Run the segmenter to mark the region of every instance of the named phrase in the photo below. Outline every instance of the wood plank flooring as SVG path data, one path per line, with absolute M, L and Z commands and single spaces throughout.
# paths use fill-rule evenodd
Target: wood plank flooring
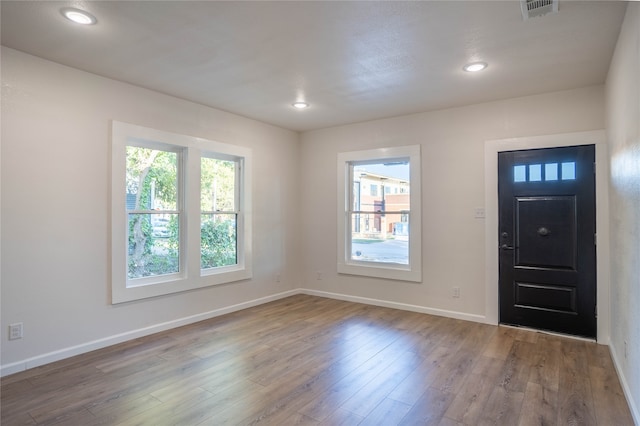
M 303 295 L 299 295 L 121 344 L 2 378 L 1 383 L 1 425 L 7 425 L 269 425 L 517 425 L 634 425 L 606 346 L 533 332 Z

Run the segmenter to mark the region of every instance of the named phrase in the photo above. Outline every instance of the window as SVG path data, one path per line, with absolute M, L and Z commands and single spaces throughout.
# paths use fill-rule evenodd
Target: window
M 558 167 L 557 163 L 547 163 L 549 164 L 545 164 L 545 180 L 548 181 L 554 181 L 558 180 Z
M 547 163 L 545 164 L 515 165 L 513 168 L 513 179 L 515 183 L 524 182 L 559 181 L 558 163 Z M 561 180 L 576 180 L 575 162 L 564 162 L 560 164 Z
M 575 168 L 575 162 L 564 162 L 561 164 L 562 176 L 562 180 L 574 180 L 576 179 Z
M 522 165 L 518 165 L 514 166 L 514 182 L 526 182 L 526 166 Z
M 240 159 L 226 159 L 211 157 L 202 157 L 201 162 L 201 221 L 200 225 L 201 233 L 201 251 L 200 260 L 203 271 L 237 264 L 238 253 L 237 238 L 238 219 L 240 212 L 238 208 L 239 195 L 237 177 L 240 166 Z
M 251 151 L 249 149 L 113 121 L 112 141 L 112 303 L 118 303 L 251 278 L 251 199 L 249 191 Z
M 132 280 L 148 277 L 176 274 L 180 273 L 180 217 L 181 205 L 179 185 L 181 151 L 172 152 L 166 149 L 154 149 L 129 144 L 126 148 L 126 206 L 128 218 L 128 226 L 127 279 Z M 138 280 L 140 284 L 148 281 Z
M 534 181 L 541 181 L 542 179 L 542 168 L 541 164 L 531 164 L 533 165 L 529 165 L 529 180 L 533 182 Z
M 420 146 L 409 146 L 343 153 L 338 155 L 338 180 L 339 184 L 338 213 L 338 272 L 341 273 L 420 282 L 421 278 Z M 366 193 L 357 189 L 370 187 Z M 392 193 L 391 188 L 400 188 Z M 381 190 L 372 191 L 379 186 Z

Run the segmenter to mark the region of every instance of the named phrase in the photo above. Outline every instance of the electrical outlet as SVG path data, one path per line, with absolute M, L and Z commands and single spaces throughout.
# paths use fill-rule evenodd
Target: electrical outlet
M 15 323 L 9 325 L 9 340 L 13 340 L 22 339 L 23 337 L 23 323 Z
M 485 218 L 485 209 L 481 207 L 477 207 L 479 208 L 475 208 L 474 213 L 474 218 L 480 219 Z
M 452 294 L 454 298 L 460 298 L 460 288 L 458 287 L 454 287 L 452 291 Z
M 276 283 L 282 282 L 281 281 L 281 275 L 280 273 L 276 273 L 274 279 Z
M 323 272 L 321 271 L 317 271 L 316 274 L 316 280 L 322 280 L 323 278 Z

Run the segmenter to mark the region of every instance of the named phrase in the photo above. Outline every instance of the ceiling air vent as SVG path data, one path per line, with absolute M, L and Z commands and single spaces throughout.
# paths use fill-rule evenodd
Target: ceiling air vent
M 542 16 L 546 15 L 550 13 L 558 13 L 558 0 L 520 0 L 523 19 L 525 21 L 531 18 Z

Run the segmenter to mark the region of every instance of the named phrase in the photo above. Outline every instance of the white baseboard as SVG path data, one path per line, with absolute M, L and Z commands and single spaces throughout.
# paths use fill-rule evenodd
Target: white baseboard
M 621 367 L 623 363 L 620 363 L 616 352 L 614 346 L 610 344 L 609 347 L 610 352 L 616 372 L 620 382 L 632 416 L 635 424 L 640 426 L 640 412 L 639 407 L 637 407 L 632 397 L 632 394 L 629 388 L 628 383 L 624 375 Z
M 341 300 L 396 309 L 452 318 L 481 323 L 486 323 L 486 316 L 465 313 L 421 306 L 370 298 L 321 291 L 301 288 L 298 293 Z
M 163 331 L 201 321 L 233 312 L 270 302 L 300 293 L 298 289 L 288 291 L 252 300 L 238 304 L 158 324 L 99 339 L 78 345 L 62 349 L 5 365 L 0 366 L 0 377 L 19 372 L 102 348 Z

